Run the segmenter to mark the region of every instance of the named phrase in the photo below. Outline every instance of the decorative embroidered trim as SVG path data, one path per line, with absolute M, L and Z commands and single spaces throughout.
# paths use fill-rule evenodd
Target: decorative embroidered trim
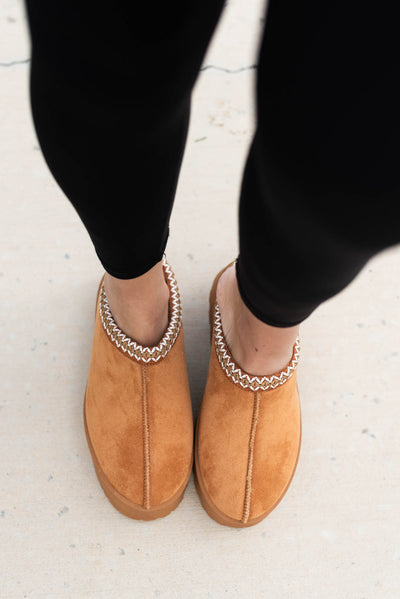
M 300 347 L 299 337 L 296 338 L 294 349 L 293 357 L 287 368 L 278 375 L 265 376 L 261 377 L 256 376 L 252 376 L 242 371 L 235 363 L 229 351 L 223 334 L 221 318 L 219 307 L 216 302 L 214 316 L 214 330 L 215 348 L 220 364 L 227 375 L 234 383 L 239 384 L 245 389 L 256 391 L 262 391 L 275 388 L 283 384 L 292 376 L 299 361 Z
M 114 344 L 125 352 L 131 357 L 141 362 L 147 363 L 152 362 L 156 362 L 165 357 L 172 347 L 177 337 L 181 327 L 182 321 L 182 313 L 179 289 L 173 272 L 164 255 L 163 264 L 170 292 L 170 300 L 171 314 L 168 327 L 160 342 L 157 346 L 150 347 L 142 346 L 128 336 L 119 328 L 114 320 L 110 310 L 104 287 L 101 287 L 99 307 L 101 321 L 106 332 Z

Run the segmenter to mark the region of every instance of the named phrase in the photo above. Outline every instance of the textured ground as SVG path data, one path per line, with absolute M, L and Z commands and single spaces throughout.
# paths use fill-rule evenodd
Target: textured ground
M 284 500 L 266 520 L 252 529 L 232 530 L 214 523 L 201 508 L 191 479 L 182 505 L 169 517 L 150 523 L 134 522 L 117 513 L 104 497 L 95 476 L 83 429 L 82 405 L 90 354 L 95 295 L 102 271 L 82 224 L 46 169 L 32 126 L 27 95 L 29 45 L 21 0 L 0 0 L 0 320 L 1 336 L 0 387 L 0 599 L 69 597 L 79 599 L 265 597 L 269 599 L 392 599 L 400 597 L 400 447 L 398 433 L 400 418 L 400 247 L 377 255 L 346 290 L 319 308 L 301 330 L 302 351 L 299 374 L 303 419 L 303 445 L 297 473 Z M 195 92 L 193 115 L 167 252 L 179 280 L 184 302 L 184 323 L 194 409 L 198 408 L 206 375 L 208 352 L 207 296 L 214 273 L 236 255 L 238 186 L 252 129 L 252 93 L 255 40 L 261 26 L 261 3 L 231 0 L 207 58 Z

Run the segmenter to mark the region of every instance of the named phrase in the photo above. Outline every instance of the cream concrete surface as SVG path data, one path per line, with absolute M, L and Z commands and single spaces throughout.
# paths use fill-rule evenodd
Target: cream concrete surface
M 0 396 L 0 599 L 32 598 L 113 599 L 164 597 L 168 598 L 391 599 L 400 598 L 400 458 L 399 454 L 400 394 L 400 247 L 377 254 L 348 288 L 321 306 L 302 327 L 299 385 L 302 400 L 303 442 L 298 469 L 285 499 L 267 519 L 251 529 L 235 530 L 218 525 L 202 510 L 191 479 L 182 504 L 169 517 L 149 523 L 130 520 L 113 509 L 98 485 L 84 434 L 82 407 L 92 339 L 94 301 L 102 269 L 78 216 L 53 180 L 43 160 L 32 125 L 28 100 L 29 44 L 21 0 L 0 0 L 0 250 L 1 325 Z M 256 40 L 261 27 L 262 3 L 230 0 L 194 93 L 194 109 L 172 223 L 167 255 L 178 276 L 184 302 L 184 324 L 194 409 L 198 408 L 206 375 L 209 350 L 207 312 L 208 291 L 216 271 L 235 256 L 237 248 L 237 203 L 240 178 L 253 124 L 252 96 Z

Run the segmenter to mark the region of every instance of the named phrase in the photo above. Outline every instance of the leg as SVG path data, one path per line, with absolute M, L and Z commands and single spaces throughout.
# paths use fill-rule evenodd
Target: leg
M 33 119 L 44 156 L 53 175 L 77 211 L 90 235 L 99 258 L 107 272 L 105 284 L 116 320 L 127 333 L 146 344 L 154 344 L 164 332 L 167 316 L 167 291 L 160 262 L 167 242 L 169 221 L 188 128 L 191 92 L 207 45 L 222 9 L 223 0 L 186 3 L 180 0 L 165 4 L 138 3 L 121 2 L 110 12 L 110 4 L 86 2 L 39 2 L 26 0 L 32 41 L 31 95 Z M 138 306 L 134 301 L 145 289 L 147 297 L 146 306 Z M 148 321 L 154 322 L 152 327 L 141 326 Z M 135 280 L 146 273 L 145 279 Z
M 43 3 L 27 0 L 32 39 L 31 97 L 34 121 L 44 155 L 54 176 L 78 212 L 89 233 L 106 272 L 100 284 L 97 298 L 93 342 L 83 412 L 86 436 L 98 479 L 111 503 L 126 516 L 147 520 L 167 515 L 181 501 L 191 473 L 193 450 L 193 424 L 184 348 L 180 302 L 176 282 L 169 266 L 160 263 L 168 235 L 168 224 L 188 126 L 191 92 L 205 49 L 222 7 L 222 1 L 190 2 L 176 1 L 162 5 L 121 2 L 111 7 L 102 3 L 54 2 Z
M 260 51 L 257 93 L 258 125 L 245 170 L 240 203 L 240 254 L 237 264 L 237 281 L 232 273 L 227 273 L 222 285 L 233 289 L 235 301 L 230 308 L 226 307 L 226 328 L 232 339 L 232 349 L 245 368 L 261 368 L 260 355 L 253 349 L 264 341 L 266 358 L 273 353 L 270 372 L 284 366 L 301 322 L 321 303 L 345 288 L 375 253 L 400 241 L 400 231 L 396 217 L 400 185 L 398 177 L 400 120 L 398 108 L 400 95 L 395 76 L 400 62 L 395 25 L 396 11 L 392 4 L 379 8 L 356 1 L 344 3 L 342 8 L 314 0 L 298 3 L 287 0 L 271 0 L 264 37 Z M 233 327 L 234 322 L 244 322 L 243 328 Z M 240 340 L 247 336 L 247 345 Z
M 201 499 L 210 516 L 222 524 L 240 527 L 254 525 L 268 515 L 285 495 L 296 469 L 301 441 L 301 420 L 297 377 L 298 345 L 293 343 L 300 325 L 319 304 L 344 288 L 375 253 L 400 240 L 397 212 L 399 192 L 398 174 L 400 121 L 399 112 L 397 20 L 393 3 L 371 6 L 359 1 L 328 3 L 316 1 L 270 0 L 266 28 L 260 52 L 257 92 L 258 123 L 243 179 L 240 204 L 240 254 L 236 265 L 217 277 L 210 297 L 212 346 L 207 384 L 199 412 L 196 436 L 196 482 Z

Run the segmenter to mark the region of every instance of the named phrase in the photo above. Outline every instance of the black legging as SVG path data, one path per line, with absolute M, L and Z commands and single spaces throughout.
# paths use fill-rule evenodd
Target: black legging
M 399 203 L 400 119 L 398 15 L 395 2 L 296 0 L 271 0 L 259 55 L 257 86 L 257 127 L 245 167 L 240 200 L 240 253 L 236 267 L 242 299 L 256 316 L 268 324 L 284 327 L 301 322 L 321 303 L 344 288 L 375 253 L 400 241 L 400 228 L 396 210 Z M 31 96 L 34 123 L 43 153 L 53 175 L 78 212 L 91 237 L 101 263 L 110 274 L 123 279 L 141 275 L 161 259 L 167 241 L 169 221 L 188 128 L 191 94 L 209 40 L 222 10 L 223 0 L 184 0 L 168 2 L 127 2 L 108 3 L 71 0 L 26 0 L 32 41 Z

